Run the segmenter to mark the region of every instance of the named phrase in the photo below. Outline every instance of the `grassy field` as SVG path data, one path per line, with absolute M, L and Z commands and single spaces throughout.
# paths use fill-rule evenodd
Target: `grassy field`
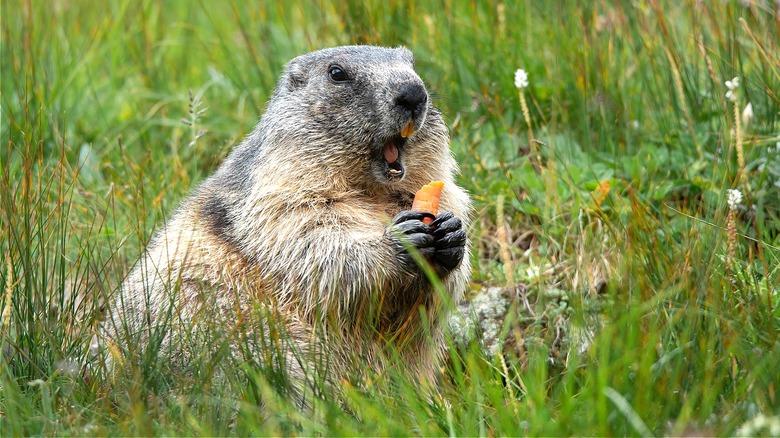
M 780 435 L 780 5 L 774 1 L 634 2 L 359 1 L 334 2 L 94 1 L 1 1 L 0 194 L 0 313 L 0 435 L 211 435 L 215 434 L 386 435 L 734 435 Z M 436 391 L 395 375 L 381 376 L 360 387 L 346 388 L 345 402 L 325 394 L 309 413 L 300 413 L 265 367 L 239 366 L 195 351 L 191 373 L 175 372 L 148 355 L 125 375 L 108 378 L 88 349 L 104 303 L 137 259 L 155 228 L 254 126 L 286 61 L 316 48 L 353 43 L 409 46 L 416 54 L 418 70 L 445 115 L 462 173 L 459 180 L 475 200 L 473 297 L 495 285 L 513 299 L 499 335 L 505 354 L 490 354 L 476 344 L 453 344 Z M 518 67 L 528 71 L 529 86 L 518 91 L 513 76 Z M 729 204 L 727 190 L 739 190 L 743 198 Z

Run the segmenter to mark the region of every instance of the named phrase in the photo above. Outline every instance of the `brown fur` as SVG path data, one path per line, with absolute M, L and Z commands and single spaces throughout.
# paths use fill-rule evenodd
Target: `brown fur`
M 433 179 L 445 182 L 439 211 L 451 211 L 465 223 L 469 215 L 469 196 L 453 180 L 458 168 L 450 153 L 447 129 L 437 109 L 427 102 L 427 112 L 415 119 L 418 128 L 400 151 L 405 174 L 399 181 L 381 175 L 383 139 L 400 132 L 409 117 L 398 116 L 393 96 L 404 83 L 422 84 L 412 67 L 410 51 L 353 45 L 301 55 L 288 65 L 258 127 L 184 203 L 147 248 L 147 252 L 124 283 L 114 307 L 114 321 L 131 321 L 127 330 L 143 332 L 160 323 L 169 303 L 185 322 L 222 317 L 234 324 L 239 321 L 249 325 L 258 306 L 271 309 L 298 349 L 328 354 L 331 365 L 328 377 L 337 381 L 349 374 L 357 357 L 381 371 L 386 365 L 380 354 L 389 340 L 397 348 L 410 372 L 431 377 L 441 355 L 444 305 L 420 269 L 410 269 L 401 263 L 387 226 L 395 215 L 410 208 L 414 192 Z M 450 298 L 456 301 L 462 296 L 470 276 L 467 243 L 463 263 L 441 279 Z M 336 62 L 354 76 L 348 86 L 327 81 L 328 68 Z M 296 379 L 311 372 L 312 364 L 288 355 L 285 366 Z M 423 327 L 419 306 L 426 308 L 428 325 Z M 174 343 L 177 328 L 174 323 L 167 340 Z

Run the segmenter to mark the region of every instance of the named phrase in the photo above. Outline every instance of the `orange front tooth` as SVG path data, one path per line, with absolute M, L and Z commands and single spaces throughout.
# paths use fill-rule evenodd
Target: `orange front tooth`
M 414 122 L 410 120 L 405 126 L 402 131 L 400 135 L 404 138 L 409 138 L 413 133 L 415 129 Z

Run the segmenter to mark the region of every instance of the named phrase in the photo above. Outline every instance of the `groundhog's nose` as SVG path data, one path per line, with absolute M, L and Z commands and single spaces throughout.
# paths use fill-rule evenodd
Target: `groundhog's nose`
M 406 83 L 401 86 L 398 94 L 395 99 L 396 104 L 408 110 L 412 113 L 412 117 L 424 112 L 427 101 L 427 94 L 425 89 L 421 84 L 411 83 Z

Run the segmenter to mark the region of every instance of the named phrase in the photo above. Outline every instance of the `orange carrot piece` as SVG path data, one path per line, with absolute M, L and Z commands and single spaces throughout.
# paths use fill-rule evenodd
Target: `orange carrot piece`
M 442 190 L 444 183 L 440 181 L 433 181 L 420 189 L 416 194 L 413 202 L 412 209 L 414 211 L 419 211 L 431 213 L 435 216 L 438 214 L 438 208 Z M 429 224 L 433 222 L 433 219 L 424 217 L 423 222 Z

